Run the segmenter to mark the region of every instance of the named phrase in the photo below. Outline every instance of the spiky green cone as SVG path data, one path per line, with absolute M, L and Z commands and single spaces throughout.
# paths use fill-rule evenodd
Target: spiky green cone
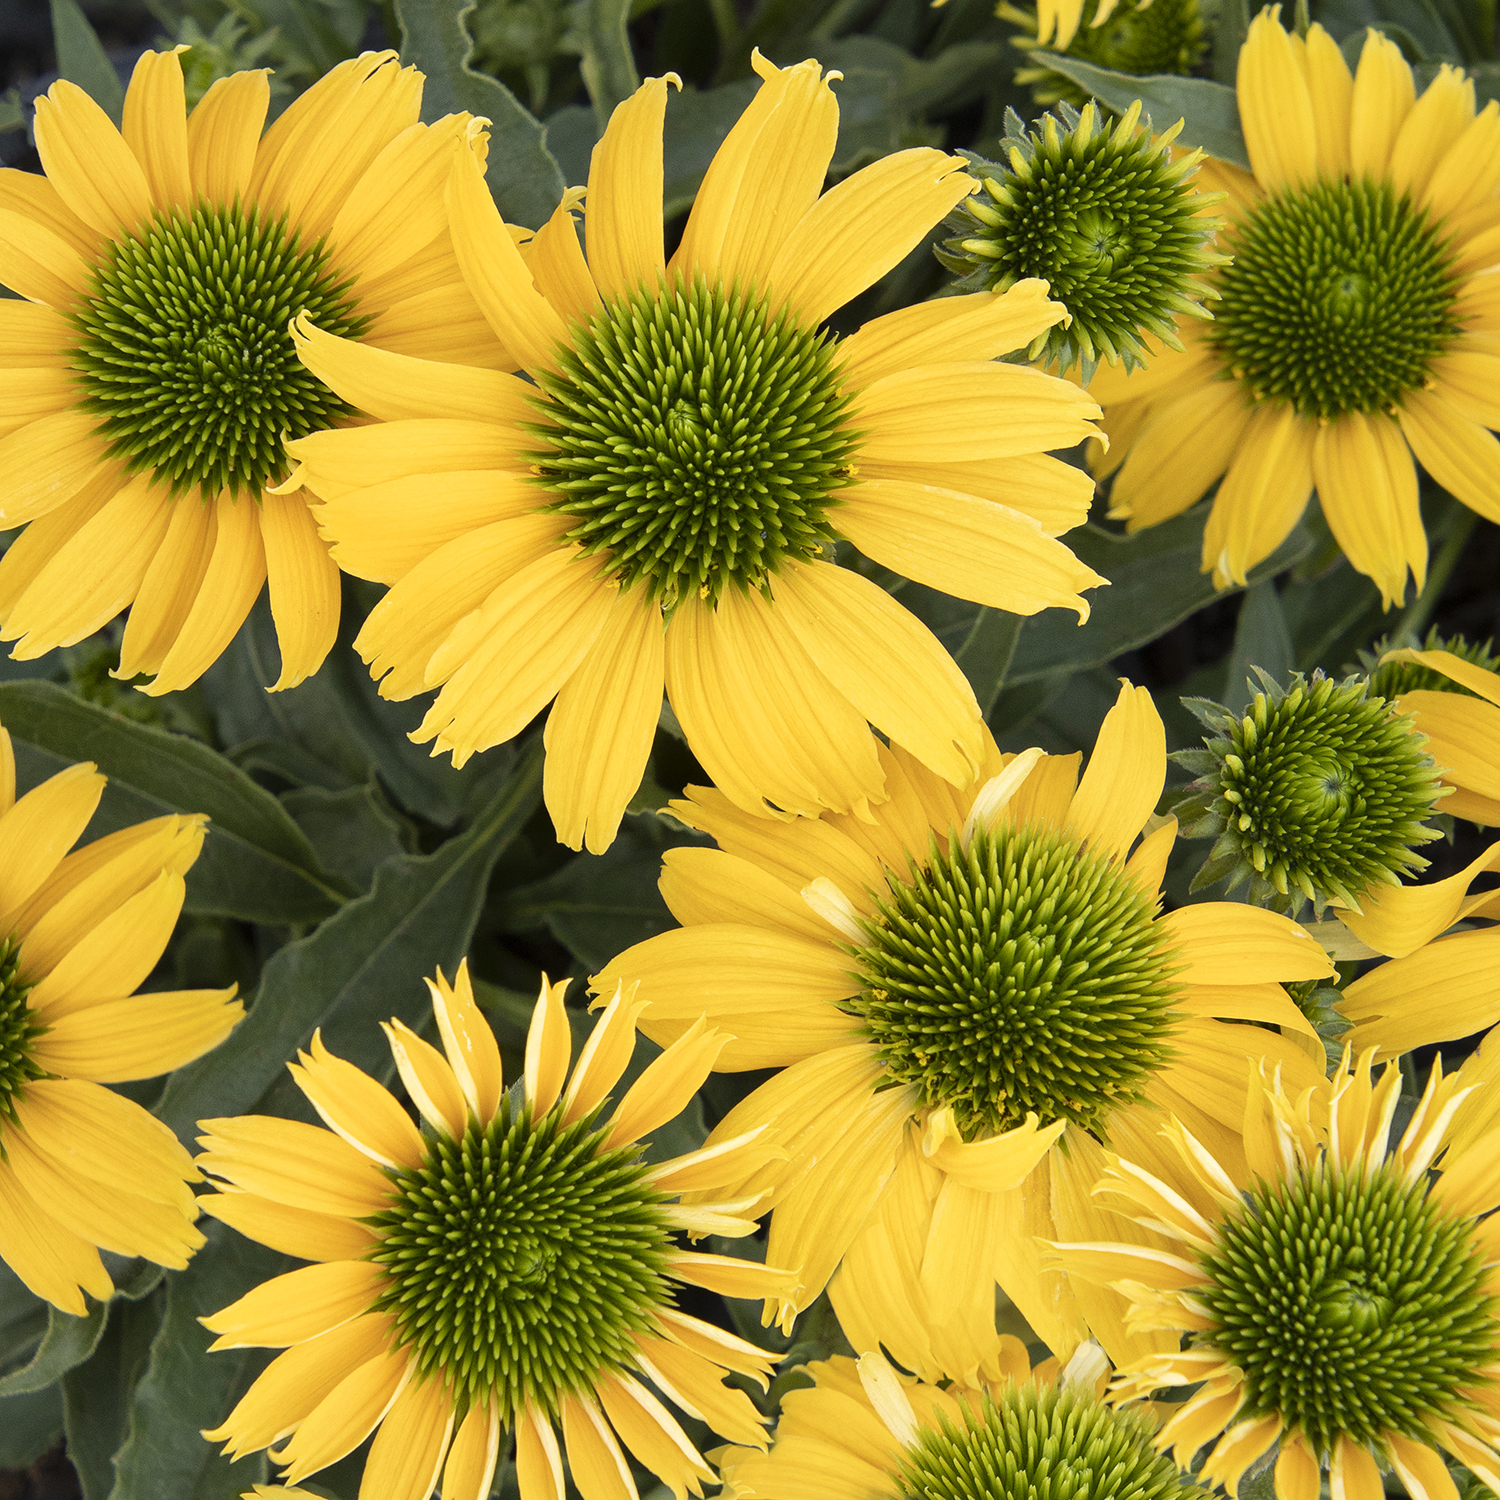
M 955 232 L 935 250 L 940 261 L 959 278 L 954 291 L 1003 290 L 1024 278 L 1042 278 L 1071 318 L 1039 336 L 1027 354 L 1030 360 L 1065 371 L 1077 365 L 1086 381 L 1100 359 L 1131 369 L 1146 358 L 1148 334 L 1172 349 L 1183 347 L 1175 331 L 1179 316 L 1210 318 L 1201 300 L 1218 294 L 1198 277 L 1225 260 L 1209 247 L 1220 222 L 1209 210 L 1223 195 L 1200 193 L 1192 183 L 1202 152 L 1183 153 L 1174 162 L 1170 148 L 1182 124 L 1155 136 L 1138 102 L 1113 126 L 1103 123 L 1094 104 L 1079 111 L 1064 103 L 1030 130 L 1008 109 L 1001 164 L 965 152 L 983 189 L 962 201 L 944 223 Z
M 1187 838 L 1214 838 L 1209 858 L 1191 882 L 1194 892 L 1228 876 L 1230 891 L 1250 881 L 1250 901 L 1295 914 L 1306 900 L 1318 911 L 1332 900 L 1359 912 L 1361 895 L 1377 884 L 1396 884 L 1428 864 L 1413 848 L 1441 836 L 1425 823 L 1444 791 L 1423 737 L 1412 732 L 1410 716 L 1393 715 L 1386 699 L 1371 692 L 1368 679 L 1356 675 L 1340 682 L 1315 671 L 1311 679 L 1295 673 L 1286 690 L 1256 667 L 1262 689 L 1243 716 L 1205 698 L 1181 700 L 1211 732 L 1202 749 L 1179 752 L 1172 757 L 1198 776 L 1176 808 Z
M 1381 664 L 1381 657 L 1393 650 L 1420 645 L 1414 636 L 1389 636 L 1380 638 L 1370 649 L 1358 652 L 1360 665 L 1370 679 L 1371 691 L 1392 700 L 1412 691 L 1437 691 L 1472 697 L 1478 696 L 1465 686 L 1418 662 L 1396 661 Z M 1482 643 L 1471 642 L 1462 635 L 1444 636 L 1433 626 L 1419 648 L 1428 651 L 1445 651 L 1487 671 L 1500 671 L 1500 657 L 1493 652 L 1493 639 Z

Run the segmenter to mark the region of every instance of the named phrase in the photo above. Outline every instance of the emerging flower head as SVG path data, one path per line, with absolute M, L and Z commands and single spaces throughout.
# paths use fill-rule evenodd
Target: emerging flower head
M 878 1352 L 853 1360 L 841 1356 L 805 1366 L 815 1385 L 786 1395 L 774 1445 L 765 1453 L 729 1448 L 722 1456 L 726 1500 L 800 1500 L 820 1492 L 824 1475 L 839 1475 L 845 1500 L 975 1500 L 1186 1500 L 1203 1492 L 1152 1448 L 1153 1424 L 1139 1412 L 1104 1405 L 1094 1387 L 1108 1367 L 1095 1344 L 1083 1345 L 1079 1358 L 1060 1374 L 1054 1359 L 1032 1372 L 1024 1346 L 1015 1338 L 994 1339 L 985 1374 L 976 1381 L 942 1387 L 898 1375 Z
M 1175 330 L 1179 316 L 1209 317 L 1199 298 L 1218 295 L 1196 277 L 1224 259 L 1207 248 L 1220 223 L 1206 212 L 1222 195 L 1199 194 L 1192 179 L 1202 152 L 1172 154 L 1170 146 L 1182 123 L 1155 137 L 1136 104 L 1113 126 L 1104 123 L 1092 101 L 1079 113 L 1066 103 L 1031 130 L 1010 110 L 1001 147 L 1009 165 L 973 160 L 983 190 L 958 204 L 947 223 L 958 232 L 937 250 L 939 260 L 962 278 L 956 285 L 966 290 L 1005 289 L 1023 278 L 1042 278 L 1070 318 L 1039 333 L 1028 352 L 1032 359 L 1064 369 L 1078 365 L 1086 381 L 1101 358 L 1131 368 L 1145 359 L 1147 335 L 1180 349 Z
M 1368 679 L 1354 676 L 1341 683 L 1316 672 L 1310 683 L 1297 673 L 1286 690 L 1261 672 L 1262 689 L 1242 715 L 1207 700 L 1183 700 L 1214 736 L 1203 741 L 1206 749 L 1178 753 L 1174 758 L 1200 774 L 1175 810 L 1186 822 L 1186 836 L 1217 839 L 1192 885 L 1195 890 L 1229 875 L 1231 891 L 1249 879 L 1251 900 L 1294 911 L 1306 900 L 1317 910 L 1331 900 L 1358 913 L 1363 894 L 1373 886 L 1394 884 L 1428 865 L 1412 848 L 1441 836 L 1425 824 L 1446 790 L 1410 715 L 1394 714 L 1386 700 L 1371 693 Z
M 1238 65 L 1238 103 L 1252 174 L 1222 163 L 1204 164 L 1199 176 L 1228 192 L 1229 227 L 1222 246 L 1234 259 L 1213 277 L 1218 296 L 1212 324 L 1181 326 L 1182 351 L 1157 350 L 1140 376 L 1102 370 L 1089 387 L 1103 403 L 1113 445 L 1096 472 L 1115 472 L 1111 510 L 1136 530 L 1179 514 L 1219 483 L 1204 539 L 1203 564 L 1220 587 L 1239 582 L 1283 542 L 1316 488 L 1324 516 L 1350 562 L 1377 583 L 1388 606 L 1403 597 L 1409 571 L 1420 589 L 1428 564 L 1415 464 L 1482 516 L 1500 516 L 1500 417 L 1493 393 L 1500 388 L 1500 279 L 1489 273 L 1500 257 L 1491 227 L 1500 149 L 1500 103 L 1475 112 L 1474 86 L 1461 69 L 1444 66 L 1418 99 L 1412 71 L 1393 41 L 1370 31 L 1352 75 L 1334 38 L 1314 23 L 1304 39 L 1284 30 L 1274 7 L 1253 21 Z
M 11 738 L 0 728 L 0 952 L 0 1257 L 33 1293 L 75 1317 L 87 1312 L 84 1293 L 108 1301 L 114 1290 L 99 1249 L 181 1269 L 203 1240 L 190 1187 L 199 1175 L 170 1131 L 138 1105 L 101 1085 L 155 1077 L 183 1065 L 219 1044 L 243 1013 L 232 990 L 133 994 L 160 960 L 184 901 L 184 879 L 203 843 L 203 818 L 170 816 L 131 826 L 68 854 L 93 816 L 106 782 L 90 763 L 74 765 L 17 800 Z
M 569 1026 L 561 986 L 544 983 L 528 1036 L 524 1077 L 505 1089 L 497 1043 L 474 1001 L 465 965 L 455 982 L 430 985 L 443 1053 L 396 1020 L 385 1028 L 400 1077 L 423 1120 L 422 1130 L 379 1084 L 314 1041 L 290 1071 L 330 1129 L 259 1116 L 207 1121 L 200 1166 L 221 1182 L 204 1209 L 259 1241 L 316 1263 L 274 1279 L 203 1322 L 220 1336 L 213 1349 L 288 1345 L 210 1438 L 236 1456 L 273 1445 L 291 1485 L 345 1456 L 379 1428 L 366 1463 L 367 1488 L 426 1497 L 441 1477 L 444 1500 L 485 1500 L 502 1451 L 512 1442 L 523 1500 L 562 1500 L 564 1454 L 586 1492 L 595 1477 L 614 1494 L 628 1468 L 620 1442 L 681 1499 L 714 1477 L 678 1424 L 640 1377 L 733 1441 L 759 1443 L 761 1420 L 746 1395 L 721 1384 L 726 1369 L 765 1383 L 771 1359 L 761 1350 L 676 1309 L 673 1280 L 740 1297 L 790 1291 L 796 1277 L 759 1264 L 681 1249 L 673 1235 L 746 1235 L 755 1196 L 689 1207 L 672 1202 L 687 1191 L 711 1197 L 723 1176 L 757 1171 L 777 1149 L 754 1137 L 647 1167 L 640 1139 L 673 1118 L 697 1090 L 728 1038 L 699 1025 L 649 1066 L 606 1117 L 606 1104 L 633 1051 L 638 1004 L 617 994 L 569 1074 Z
M 155 674 L 147 691 L 161 694 L 191 684 L 222 653 L 267 581 L 283 659 L 279 687 L 293 686 L 319 667 L 338 632 L 338 573 L 289 474 L 283 441 L 349 419 L 354 409 L 297 360 L 287 324 L 303 310 L 325 328 L 384 349 L 428 353 L 475 366 L 506 362 L 461 284 L 441 213 L 448 163 L 468 116 L 419 125 L 422 78 L 389 53 L 368 53 L 338 65 L 290 106 L 262 137 L 270 94 L 265 71 L 239 72 L 214 84 L 188 115 L 180 57 L 170 50 L 141 56 L 126 96 L 123 135 L 80 88 L 61 80 L 37 103 L 36 140 L 47 177 L 0 171 L 0 281 L 26 299 L 0 302 L 0 348 L 10 392 L 0 431 L 0 526 L 28 526 L 0 563 L 0 634 L 23 660 L 85 637 L 130 605 L 118 675 Z
M 1102 1142 L 1149 1137 L 1161 1108 L 1180 1113 L 1231 1144 L 1243 1113 L 1246 1061 L 1269 1054 L 1297 1078 L 1320 1076 L 1321 1043 L 1279 984 L 1333 973 L 1322 948 L 1284 916 L 1238 904 L 1203 903 L 1162 916 L 1158 893 L 1177 824 L 1153 818 L 1167 770 L 1163 728 L 1148 692 L 1125 685 L 1080 782 L 1077 756 L 988 755 L 980 788 L 960 793 L 895 747 L 880 752 L 897 794 L 868 820 L 830 815 L 780 828 L 746 816 L 718 792 L 696 789 L 672 810 L 720 846 L 667 853 L 661 891 L 683 927 L 628 949 L 592 981 L 602 994 L 638 983 L 647 1034 L 666 1043 L 705 1017 L 735 1034 L 716 1066 L 781 1070 L 726 1116 L 711 1141 L 762 1127 L 790 1156 L 740 1180 L 734 1191 L 772 1191 L 771 1260 L 802 1266 L 802 1291 L 766 1312 L 788 1319 L 838 1271 L 830 1290 L 842 1324 L 858 1348 L 883 1343 L 903 1366 L 929 1378 L 969 1379 L 983 1354 L 972 1329 L 991 1333 L 996 1279 L 1051 1349 L 1066 1355 L 1086 1319 L 1107 1349 L 1126 1347 L 1118 1313 L 1085 1288 L 1083 1305 L 1038 1259 L 1038 1239 L 1091 1235 Z M 1268 1022 L 1284 1031 L 1226 1023 L 1227 1018 Z
M 661 134 L 669 80 L 652 79 L 617 109 L 591 160 L 585 261 L 570 193 L 546 226 L 521 246 L 496 214 L 474 156 L 461 155 L 448 188 L 453 240 L 473 296 L 533 381 L 386 356 L 302 321 L 297 332 L 303 362 L 380 424 L 295 442 L 300 475 L 324 500 L 318 522 L 344 569 L 392 585 L 355 643 L 392 699 L 440 689 L 415 738 L 462 761 L 517 734 L 548 703 L 546 799 L 564 844 L 607 849 L 643 771 L 665 690 L 694 753 L 734 805 L 764 817 L 861 808 L 888 795 L 869 722 L 955 785 L 968 784 L 984 749 L 972 690 L 934 636 L 865 576 L 830 561 L 836 537 L 916 581 L 1014 612 L 1087 607 L 1077 591 L 1103 582 L 1054 538 L 1084 520 L 1092 490 L 1087 477 L 1045 454 L 1089 436 L 1095 407 L 1076 387 L 997 359 L 1066 316 L 1038 282 L 905 308 L 838 340 L 818 327 L 893 266 L 974 186 L 960 159 L 927 149 L 894 153 L 819 196 L 837 135 L 837 103 L 816 62 L 781 70 L 756 57 L 763 84 L 713 160 L 671 264 L 663 252 Z
M 1494 1490 L 1500 1481 L 1500 1331 L 1492 1271 L 1500 1255 L 1485 1216 L 1497 1206 L 1494 1159 L 1500 1138 L 1491 1133 L 1462 1150 L 1449 1143 L 1471 1090 L 1437 1066 L 1399 1142 L 1388 1144 L 1401 1084 L 1397 1066 L 1371 1076 L 1372 1053 L 1351 1064 L 1348 1052 L 1333 1078 L 1305 1091 L 1263 1081 L 1251 1096 L 1244 1141 L 1249 1174 L 1236 1173 L 1177 1121 L 1167 1126 L 1168 1151 L 1149 1169 L 1128 1158 L 1111 1168 L 1104 1192 L 1125 1220 L 1149 1224 L 1164 1248 L 1102 1243 L 1059 1247 L 1077 1272 L 1110 1281 L 1130 1297 L 1132 1323 L 1171 1335 L 1171 1347 L 1122 1368 L 1117 1387 L 1123 1395 L 1196 1385 L 1155 1439 L 1186 1468 L 1204 1443 L 1213 1443 L 1201 1476 L 1236 1495 L 1242 1475 L 1280 1441 L 1274 1479 L 1278 1500 L 1316 1496 L 1323 1473 L 1346 1500 L 1382 1500 L 1381 1467 L 1393 1468 L 1415 1497 L 1456 1496 L 1442 1453 L 1449 1453 Z

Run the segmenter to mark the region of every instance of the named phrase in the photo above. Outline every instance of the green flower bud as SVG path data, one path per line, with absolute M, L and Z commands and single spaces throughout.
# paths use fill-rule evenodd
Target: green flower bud
M 1361 666 L 1370 679 L 1371 691 L 1391 700 L 1417 690 L 1445 692 L 1472 697 L 1478 696 L 1456 681 L 1418 662 L 1396 661 L 1381 664 L 1380 658 L 1389 651 L 1418 644 L 1413 637 L 1381 637 L 1368 651 L 1361 650 L 1358 655 Z M 1493 640 L 1474 644 L 1461 635 L 1443 636 L 1434 626 L 1420 648 L 1429 651 L 1445 651 L 1489 672 L 1500 671 L 1500 657 L 1493 652 Z

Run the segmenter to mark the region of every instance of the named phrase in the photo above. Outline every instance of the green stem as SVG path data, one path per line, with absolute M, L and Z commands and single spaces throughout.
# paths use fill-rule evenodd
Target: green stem
M 737 56 L 741 48 L 741 35 L 739 22 L 733 0 L 709 0 L 709 7 L 718 37 L 721 68 L 732 58 Z
M 855 23 L 871 0 L 836 0 L 825 15 L 808 33 L 813 40 L 833 40 L 847 27 Z
M 1448 537 L 1432 564 L 1420 594 L 1401 616 L 1398 632 L 1420 639 L 1437 607 L 1444 589 L 1477 523 L 1477 514 L 1466 507 L 1461 510 Z

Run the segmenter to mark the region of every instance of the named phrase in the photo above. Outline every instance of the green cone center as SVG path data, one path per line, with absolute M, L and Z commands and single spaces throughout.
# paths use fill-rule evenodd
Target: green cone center
M 1098 6 L 1093 4 L 1065 52 L 1105 68 L 1139 75 L 1160 73 L 1191 74 L 1205 49 L 1205 30 L 1198 0 L 1150 0 L 1143 6 L 1135 0 L 1123 0 L 1102 26 L 1094 27 L 1089 24 Z M 1080 105 L 1090 96 L 1072 84 L 1069 98 L 1076 92 Z
M 1387 1430 L 1424 1440 L 1431 1417 L 1452 1416 L 1470 1403 L 1459 1393 L 1478 1367 L 1493 1363 L 1499 1329 L 1469 1224 L 1445 1214 L 1425 1196 L 1425 1183 L 1408 1184 L 1390 1167 L 1358 1174 L 1320 1164 L 1312 1170 L 1247 1194 L 1245 1206 L 1221 1227 L 1220 1247 L 1202 1261 L 1211 1284 L 1197 1293 L 1217 1326 L 1203 1337 L 1243 1371 L 1248 1416 L 1276 1412 L 1326 1455 L 1338 1433 L 1376 1447 Z
M 1276 703 L 1261 693 L 1227 739 L 1210 742 L 1219 761 L 1218 780 L 1227 837 L 1248 864 L 1281 893 L 1294 887 L 1321 904 L 1331 896 L 1348 901 L 1395 873 L 1405 873 L 1424 864 L 1410 849 L 1436 836 L 1421 822 L 1430 815 L 1441 788 L 1437 772 L 1421 741 L 1381 698 L 1369 696 L 1362 681 L 1342 684 L 1326 678 L 1309 685 L 1298 682 Z
M 32 1061 L 31 1048 L 34 1041 L 44 1030 L 28 1003 L 29 986 L 21 981 L 19 974 L 20 950 L 18 942 L 12 938 L 0 944 L 0 1119 L 15 1121 L 15 1101 L 30 1080 L 43 1076 L 45 1071 Z
M 422 1169 L 393 1172 L 396 1197 L 375 1222 L 381 1242 L 371 1258 L 385 1268 L 389 1283 L 376 1304 L 394 1319 L 397 1339 L 415 1352 L 422 1373 L 444 1380 L 463 1402 L 493 1401 L 507 1420 L 530 1402 L 556 1414 L 561 1396 L 589 1391 L 601 1373 L 633 1365 L 634 1336 L 652 1326 L 652 1313 L 669 1299 L 663 1272 L 668 1230 L 635 1148 L 602 1150 L 602 1136 L 588 1120 L 562 1127 L 556 1108 L 535 1121 L 508 1096 L 487 1129 L 472 1123 L 462 1138 L 433 1137 Z
M 257 210 L 201 205 L 190 214 L 158 215 L 147 229 L 114 242 L 72 317 L 81 334 L 75 357 L 87 410 L 98 414 L 111 451 L 133 472 L 148 471 L 177 493 L 199 486 L 206 493 L 254 494 L 288 473 L 282 442 L 333 425 L 351 409 L 298 361 L 287 327 L 304 310 L 321 330 L 351 337 L 365 331 L 347 280 L 340 280 L 321 245 L 305 245 L 284 221 L 265 220 Z
M 981 1398 L 965 1397 L 962 1421 L 944 1417 L 937 1428 L 925 1427 L 903 1459 L 900 1486 L 904 1500 L 1180 1500 L 1203 1495 L 1170 1459 L 1152 1450 L 1152 1428 L 1137 1414 L 1106 1407 L 1090 1396 L 1072 1389 L 1038 1389 L 1029 1383 L 1005 1388 L 998 1401 L 986 1391 Z
M 575 331 L 558 372 L 539 374 L 541 421 L 534 430 L 548 445 L 532 455 L 555 510 L 577 520 L 568 538 L 604 559 L 606 571 L 627 589 L 641 583 L 668 608 L 695 594 L 715 600 L 727 585 L 760 590 L 783 558 L 810 559 L 833 537 L 827 514 L 838 489 L 847 483 L 854 440 L 829 338 L 745 294 L 699 282 L 687 287 L 675 282 L 613 303 Z
M 977 830 L 965 852 L 953 836 L 945 853 L 933 842 L 926 865 L 913 867 L 906 881 L 892 875 L 865 944 L 855 955 L 862 990 L 850 1007 L 861 1016 L 895 1082 L 914 1086 L 926 1106 L 951 1106 L 966 1137 L 1019 1126 L 1033 1110 L 1045 1125 L 1061 1118 L 1099 1132 L 1112 1108 L 1140 1097 L 1143 1082 L 1166 1060 L 1175 964 L 1155 917 L 1155 900 L 1119 867 L 1057 830 L 1002 824 L 992 831 Z
M 1458 328 L 1453 312 L 1456 288 L 1451 256 L 1421 210 L 1387 183 L 1329 181 L 1272 195 L 1253 208 L 1230 236 L 1234 260 L 1219 276 L 1220 298 L 1209 333 L 1228 369 L 1255 398 L 1291 403 L 1303 418 L 1333 418 L 1350 412 L 1383 413 L 1425 383 L 1432 360 L 1444 352 Z
M 1470 697 L 1480 696 L 1453 679 L 1419 662 L 1409 661 L 1391 661 L 1376 666 L 1370 675 L 1370 691 L 1391 701 L 1413 691 L 1432 691 Z M 1445 651 L 1488 672 L 1500 672 L 1500 656 L 1495 655 L 1493 640 L 1472 643 L 1460 635 L 1444 638 L 1434 628 L 1422 644 L 1422 649 Z M 1370 658 L 1375 661 L 1398 642 L 1383 639 L 1371 649 Z

